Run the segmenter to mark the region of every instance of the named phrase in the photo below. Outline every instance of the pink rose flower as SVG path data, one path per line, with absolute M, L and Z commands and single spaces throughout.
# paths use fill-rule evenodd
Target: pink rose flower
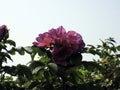
M 74 31 L 70 31 L 66 32 L 66 31 L 61 25 L 60 27 L 56 29 L 52 29 L 45 33 L 39 35 L 36 40 L 37 40 L 37 42 L 33 42 L 34 45 L 40 48 L 48 48 L 52 47 L 51 52 L 52 57 L 55 63 L 58 64 L 66 66 L 71 56 L 76 53 L 82 50 L 85 46 L 85 44 L 83 40 L 82 41 L 82 36 Z

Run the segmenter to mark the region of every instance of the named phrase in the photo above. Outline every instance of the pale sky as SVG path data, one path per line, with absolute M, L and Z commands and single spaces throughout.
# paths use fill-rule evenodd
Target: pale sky
M 40 32 L 41 33 L 47 31 L 52 28 L 56 28 L 62 25 L 67 31 L 69 30 L 73 30 L 81 34 L 86 44 L 92 44 L 96 45 L 100 42 L 99 39 L 105 39 L 110 37 L 114 37 L 118 44 L 120 44 L 120 0 L 0 0 L 0 25 L 5 24 L 7 25 L 10 30 L 10 38 L 16 41 L 18 47 L 19 46 L 31 46 L 33 42 Z

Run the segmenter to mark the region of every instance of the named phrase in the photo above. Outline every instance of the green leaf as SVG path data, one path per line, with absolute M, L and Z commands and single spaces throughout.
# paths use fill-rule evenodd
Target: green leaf
M 34 61 L 34 58 L 39 51 L 40 49 L 38 47 L 32 46 L 31 49 L 33 50 L 30 50 L 30 46 L 28 52 L 30 53 L 32 61 L 33 59 Z M 32 51 L 32 52 L 31 53 L 31 51 Z
M 32 73 L 29 67 L 28 67 L 24 65 L 19 65 L 21 64 L 17 65 L 17 73 L 18 75 L 24 77 L 25 75 L 27 79 L 31 79 L 32 77 Z
M 8 58 L 12 61 L 13 61 L 10 55 L 6 53 L 7 54 L 5 54 L 7 58 Z
M 51 59 L 46 56 L 44 56 L 40 58 L 40 61 L 44 63 L 48 63 Z
M 56 73 L 58 70 L 58 66 L 54 63 L 49 63 L 48 66 L 51 71 Z
M 5 42 L 13 46 L 17 46 L 16 45 L 15 41 L 11 40 L 8 40 Z
M 33 53 L 38 53 L 39 56 L 41 56 L 45 55 L 46 49 L 41 49 L 37 47 L 33 46 L 32 45 Z
M 41 70 L 43 70 L 43 67 L 39 66 L 37 67 L 32 70 L 32 74 L 36 74 Z
M 75 83 L 73 84 L 80 84 L 81 80 L 83 83 L 84 81 L 83 82 L 84 78 L 82 74 L 80 73 L 82 72 L 75 71 L 74 70 L 71 74 L 73 82 Z
M 90 48 L 88 48 L 88 53 L 90 53 L 94 55 L 98 54 L 99 53 L 95 50 Z
M 91 61 L 82 61 L 82 65 L 89 70 L 91 70 L 91 71 L 95 69 L 95 68 L 101 71 L 105 70 L 104 69 L 104 68 L 95 62 Z
M 12 81 L 13 79 L 13 77 L 11 76 L 6 76 L 5 79 L 9 81 Z
M 106 40 L 116 43 L 116 40 L 115 42 L 114 38 L 111 37 L 107 39 Z
M 88 44 L 87 47 L 88 45 L 91 49 L 95 49 L 96 48 L 92 45 Z
M 114 79 L 118 80 L 116 81 L 120 80 L 120 67 L 119 67 L 115 69 L 114 74 Z
M 31 53 L 33 54 L 30 54 L 32 62 L 34 60 L 36 53 Z
M 6 49 L 6 45 L 4 43 L 0 42 L 0 49 Z
M 23 47 L 18 47 L 14 49 L 21 55 L 24 55 L 25 53 Z
M 28 83 L 27 81 L 24 85 L 25 88 L 29 88 L 29 87 L 31 83 L 30 80 Z
M 31 54 L 33 52 L 33 48 L 30 46 L 26 46 L 28 47 L 24 47 L 24 49 L 27 53 Z
M 2 57 L 6 57 L 12 61 L 13 61 L 11 57 L 8 53 L 2 52 L 0 54 Z
M 40 56 L 44 56 L 46 51 L 45 49 L 39 49 L 38 54 Z
M 76 54 L 71 56 L 70 61 L 71 64 L 74 65 L 81 65 L 82 57 L 83 56 L 79 53 Z
M 11 47 L 13 48 L 7 52 L 11 54 L 11 55 L 15 55 L 15 48 Z
M 116 47 L 119 52 L 120 50 L 120 45 Z
M 44 76 L 48 83 L 50 80 L 50 75 L 49 71 L 45 70 L 44 72 Z
M 11 75 L 14 76 L 16 75 L 16 67 L 15 66 L 9 67 L 11 66 L 4 66 L 3 68 L 6 73 Z
M 37 67 L 46 65 L 42 62 L 38 61 L 32 61 L 29 67 L 33 70 L 34 69 Z
M 115 53 L 116 52 L 116 48 L 114 47 L 109 48 Z
M 39 84 L 41 84 L 39 82 L 35 81 L 31 82 L 31 83 L 28 88 L 28 89 L 32 89 L 38 85 Z
M 38 53 L 40 49 L 38 47 L 34 47 L 33 45 L 32 50 L 33 48 L 33 52 Z
M 32 71 L 32 74 L 37 74 L 41 69 L 42 71 L 45 65 L 43 62 L 39 61 L 32 61 L 30 65 L 29 66 Z

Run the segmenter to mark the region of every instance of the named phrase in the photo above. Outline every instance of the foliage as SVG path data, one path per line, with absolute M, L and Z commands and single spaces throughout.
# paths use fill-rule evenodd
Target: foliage
M 3 90 L 91 90 L 119 90 L 120 88 L 120 81 L 119 83 L 120 77 L 120 70 L 119 72 L 120 66 L 120 45 L 116 45 L 116 43 L 114 39 L 113 38 L 109 38 L 104 40 L 105 41 L 101 40 L 101 44 L 96 46 L 92 45 L 88 45 L 80 52 L 71 56 L 67 66 L 56 64 L 53 59 L 51 55 L 50 49 L 41 48 L 34 46 L 20 47 L 16 47 L 16 45 L 15 41 L 9 39 L 9 32 L 7 32 L 3 39 L 0 42 L 0 89 Z M 15 66 L 5 66 L 4 63 L 7 63 L 8 60 L 15 61 L 13 60 L 12 59 L 12 55 L 16 55 L 14 54 L 18 53 L 21 55 L 25 55 L 25 53 L 29 54 L 31 58 L 30 62 L 26 65 L 23 65 L 19 64 Z M 89 54 L 94 55 L 93 58 L 95 58 L 91 61 L 82 61 L 82 56 L 83 52 L 85 54 Z M 96 54 L 100 58 L 96 59 Z

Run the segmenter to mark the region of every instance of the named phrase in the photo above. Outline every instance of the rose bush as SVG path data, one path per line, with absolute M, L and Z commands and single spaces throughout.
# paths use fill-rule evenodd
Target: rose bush
M 10 39 L 9 38 L 9 31 L 6 26 L 7 25 L 2 25 L 0 28 L 0 90 L 90 90 L 88 89 L 95 90 L 119 90 L 120 88 L 120 82 L 119 84 L 120 76 L 120 45 L 116 45 L 115 39 L 111 38 L 105 39 L 103 42 L 101 39 L 101 44 L 97 45 L 98 46 L 88 45 L 86 43 L 86 47 L 81 35 L 72 30 L 68 31 L 68 32 L 61 26 L 56 29 L 50 29 L 49 31 L 39 35 L 36 39 L 38 41 L 34 41 L 32 46 L 20 47 L 16 47 L 16 42 Z M 27 65 L 23 65 L 19 64 L 18 65 L 10 66 L 7 63 L 8 60 L 15 61 L 12 59 L 12 55 L 16 55 L 17 52 L 21 55 L 29 54 L 31 58 L 29 63 Z M 86 60 L 82 61 L 82 54 L 90 54 L 94 59 L 90 61 Z M 96 54 L 98 57 L 98 59 L 95 58 Z

